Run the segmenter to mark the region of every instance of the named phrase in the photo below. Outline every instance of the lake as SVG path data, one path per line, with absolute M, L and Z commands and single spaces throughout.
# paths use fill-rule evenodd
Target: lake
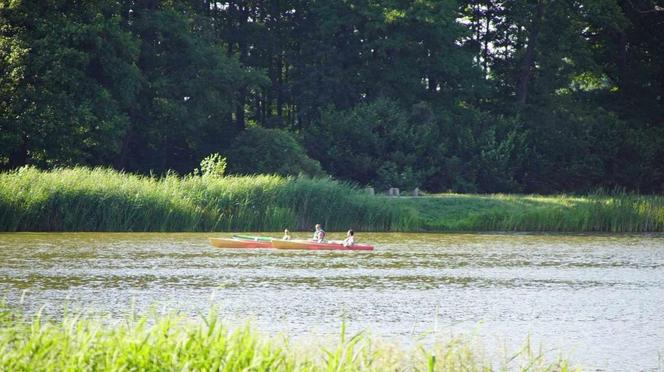
M 259 330 L 276 333 L 284 331 L 295 337 L 337 334 L 345 318 L 351 331 L 366 330 L 377 337 L 406 344 L 425 339 L 430 331 L 441 337 L 470 334 L 492 354 L 500 349 L 517 350 L 529 337 L 534 346 L 541 344 L 550 356 L 561 354 L 585 369 L 632 370 L 655 369 L 664 367 L 664 234 L 633 235 L 487 234 L 358 234 L 356 239 L 376 245 L 374 252 L 341 251 L 219 250 L 208 245 L 207 236 L 231 236 L 227 234 L 115 233 L 0 233 L 0 293 L 10 306 L 31 313 L 43 306 L 46 313 L 57 317 L 66 306 L 122 317 L 132 311 L 182 312 L 194 315 L 207 312 L 213 303 L 229 323 L 251 321 Z M 341 238 L 343 234 L 332 234 L 330 238 Z

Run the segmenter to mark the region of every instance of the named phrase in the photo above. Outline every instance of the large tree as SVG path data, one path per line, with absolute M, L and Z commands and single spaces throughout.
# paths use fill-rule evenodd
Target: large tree
M 229 145 L 230 139 L 238 133 L 227 116 L 234 110 L 237 91 L 261 82 L 262 74 L 245 69 L 233 55 L 229 56 L 223 48 L 206 30 L 210 25 L 193 15 L 188 6 L 174 7 L 152 2 L 136 2 L 127 15 L 129 27 L 132 33 L 142 41 L 137 65 L 142 73 L 139 95 L 129 112 L 132 119 L 131 124 L 124 133 L 122 151 L 116 163 L 118 167 L 141 171 L 174 169 L 180 171 L 191 170 L 203 156 L 218 149 L 221 144 Z
M 129 125 L 128 108 L 136 97 L 140 73 L 136 65 L 139 42 L 121 26 L 117 4 L 99 1 L 77 2 L 48 1 L 40 3 L 28 1 L 1 1 L 0 6 L 0 140 L 0 166 L 14 167 L 26 164 L 51 165 L 94 164 L 109 164 L 120 147 L 119 135 Z

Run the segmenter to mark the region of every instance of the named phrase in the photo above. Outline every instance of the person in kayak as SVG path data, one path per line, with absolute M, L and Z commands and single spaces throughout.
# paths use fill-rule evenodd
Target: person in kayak
M 322 228 L 320 224 L 316 224 L 315 227 L 315 231 L 313 236 L 313 240 L 319 242 L 319 243 L 324 241 L 326 233 L 325 232 Z
M 349 231 L 348 229 L 347 235 L 345 239 L 342 243 L 342 244 L 344 247 L 348 247 L 353 246 L 355 242 L 354 239 L 354 232 L 351 228 Z
M 284 235 L 282 239 L 283 240 L 290 240 L 291 238 L 290 233 L 288 229 L 285 229 L 284 231 Z

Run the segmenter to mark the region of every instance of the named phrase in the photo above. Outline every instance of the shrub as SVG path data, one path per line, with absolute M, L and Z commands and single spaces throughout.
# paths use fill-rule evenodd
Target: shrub
M 214 153 L 204 158 L 200 163 L 200 168 L 199 172 L 202 176 L 211 177 L 224 177 L 227 165 L 227 160 L 218 153 Z
M 303 174 L 311 176 L 320 176 L 324 175 L 320 164 L 308 156 L 304 149 L 290 133 L 279 129 L 268 129 L 260 127 L 251 127 L 238 136 L 229 150 L 228 157 L 230 161 L 230 169 L 233 173 L 244 174 L 275 174 L 285 176 Z
M 422 185 L 428 175 L 435 171 L 436 166 L 430 159 L 437 159 L 441 150 L 438 131 L 430 108 L 425 104 L 414 105 L 410 111 L 403 109 L 395 101 L 380 98 L 373 102 L 359 105 L 350 110 L 340 111 L 330 108 L 323 111 L 321 120 L 313 125 L 305 135 L 306 144 L 313 157 L 320 160 L 326 167 L 326 171 L 338 178 L 350 180 L 363 184 L 370 184 L 382 189 L 397 187 L 404 189 L 411 189 Z

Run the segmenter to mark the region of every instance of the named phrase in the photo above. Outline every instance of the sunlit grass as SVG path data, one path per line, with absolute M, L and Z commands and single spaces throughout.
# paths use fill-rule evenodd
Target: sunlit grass
M 434 231 L 544 231 L 567 232 L 659 232 L 664 231 L 664 196 L 646 196 L 623 193 L 612 195 L 569 196 L 565 195 L 547 196 L 525 195 L 472 195 L 444 194 L 421 198 L 411 198 L 398 200 L 402 207 L 417 211 L 420 218 L 417 225 L 425 230 Z
M 343 231 L 349 228 L 365 231 L 550 231 L 575 232 L 664 232 L 664 197 L 628 194 L 572 196 L 442 194 L 416 198 L 371 196 L 350 185 L 332 180 L 301 177 L 260 176 L 219 178 L 170 175 L 158 178 L 134 175 L 107 169 L 74 168 L 43 171 L 32 168 L 0 174 L 0 231 L 250 231 L 309 230 L 314 223 L 322 223 L 329 231 Z
M 290 178 L 266 175 L 247 177 L 228 177 L 220 178 L 170 175 L 162 178 L 140 176 L 104 169 L 73 168 L 42 171 L 32 168 L 24 168 L 17 171 L 0 174 L 0 230 L 9 231 L 265 231 L 308 229 L 315 223 L 323 223 L 329 230 L 342 230 L 353 228 L 370 231 L 401 230 L 409 228 L 404 215 L 387 201 L 367 195 L 349 185 L 325 179 L 313 179 L 304 177 Z
M 570 371 L 570 363 L 558 357 L 552 357 L 533 347 L 529 343 L 520 350 L 505 356 L 504 360 L 488 360 L 474 345 L 463 338 L 451 338 L 444 341 L 424 343 L 411 347 L 403 347 L 376 339 L 362 332 L 349 336 L 343 323 L 338 338 L 330 340 L 310 340 L 306 342 L 296 342 L 286 336 L 265 336 L 246 324 L 230 328 L 221 321 L 215 311 L 198 319 L 190 319 L 179 316 L 128 317 L 121 322 L 105 319 L 66 315 L 61 321 L 49 321 L 38 314 L 28 319 L 8 311 L 0 312 L 0 370 L 13 371 L 84 371 L 93 370 L 116 371 L 309 371 L 488 371 L 493 370 Z

